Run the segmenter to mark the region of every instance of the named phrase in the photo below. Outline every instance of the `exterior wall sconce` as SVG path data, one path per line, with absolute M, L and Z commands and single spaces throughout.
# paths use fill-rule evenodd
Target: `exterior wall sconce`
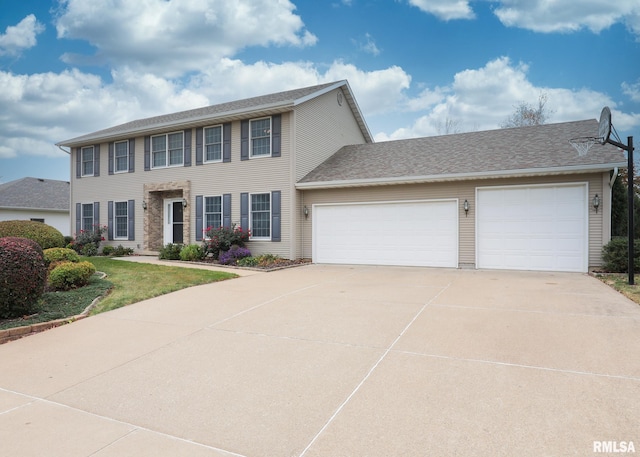
M 183 198 L 182 200 L 182 204 L 183 208 L 186 208 L 188 203 L 186 199 L 187 198 Z
M 465 212 L 465 217 L 467 217 L 468 216 L 468 212 L 470 208 L 469 202 L 466 198 L 463 204 L 463 208 Z
M 142 202 L 142 206 L 143 210 L 147 210 L 147 202 L 143 200 Z
M 303 213 L 306 219 L 309 215 L 309 211 L 307 206 L 305 205 L 303 208 Z
M 595 210 L 596 213 L 598 213 L 598 209 L 600 205 L 600 199 L 597 193 L 592 200 L 592 205 Z

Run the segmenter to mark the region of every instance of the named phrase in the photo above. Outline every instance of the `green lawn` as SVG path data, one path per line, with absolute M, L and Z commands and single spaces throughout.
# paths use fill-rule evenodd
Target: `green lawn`
M 88 285 L 79 289 L 63 292 L 49 292 L 44 294 L 39 303 L 37 313 L 18 319 L 0 320 L 0 330 L 34 324 L 72 316 L 82 313 L 85 308 L 90 305 L 95 298 L 107 293 L 92 310 L 91 314 L 97 314 L 192 286 L 210 283 L 237 277 L 235 274 L 223 272 L 122 261 L 106 257 L 89 257 L 81 259 L 92 262 L 97 270 L 108 274 L 104 280 L 94 276 Z
M 606 284 L 618 291 L 636 303 L 640 304 L 640 285 L 637 284 L 640 279 L 640 275 L 634 275 L 634 285 L 628 285 L 628 273 L 597 273 L 595 276 Z

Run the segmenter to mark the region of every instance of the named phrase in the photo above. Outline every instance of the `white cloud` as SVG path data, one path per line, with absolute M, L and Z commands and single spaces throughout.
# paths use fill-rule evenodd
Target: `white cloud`
M 433 15 L 445 21 L 457 19 L 473 19 L 475 15 L 469 4 L 469 0 L 409 0 L 409 3 L 414 6 L 425 12 Z
M 115 67 L 126 66 L 135 70 L 173 77 L 200 70 L 209 63 L 233 55 L 247 46 L 309 46 L 316 43 L 317 38 L 305 28 L 301 18 L 295 14 L 295 6 L 288 0 L 275 1 L 269 0 L 149 0 L 98 2 L 91 0 L 63 0 L 62 8 L 56 20 L 58 38 L 80 39 L 87 41 L 97 48 L 96 57 Z M 81 62 L 87 57 L 68 54 L 63 57 L 67 63 Z
M 5 33 L 0 35 L 0 55 L 18 55 L 24 50 L 34 47 L 37 43 L 37 35 L 45 30 L 45 26 L 38 22 L 34 14 L 30 14 L 23 19 L 15 26 L 11 26 L 7 27 Z
M 628 96 L 631 100 L 636 102 L 640 102 L 640 79 L 635 83 L 629 83 L 623 82 L 622 85 L 623 93 Z
M 625 22 L 636 34 L 640 33 L 640 26 L 637 21 L 640 14 L 640 3 L 636 0 L 618 0 L 614 2 L 607 0 L 568 1 L 530 0 L 499 0 L 500 5 L 493 11 L 504 25 L 523 28 L 539 32 L 572 32 L 585 28 L 597 33 L 608 28 L 616 22 Z
M 359 42 L 355 41 L 358 48 L 365 52 L 374 56 L 378 56 L 381 51 L 377 46 L 374 39 L 371 35 L 367 33 L 364 38 L 364 40 Z

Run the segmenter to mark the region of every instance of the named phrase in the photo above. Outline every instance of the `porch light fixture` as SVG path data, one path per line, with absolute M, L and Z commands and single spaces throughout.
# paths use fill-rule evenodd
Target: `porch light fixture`
M 466 198 L 463 204 L 463 208 L 465 212 L 465 216 L 468 216 L 468 212 L 470 208 L 469 203 L 467 199 Z
M 308 207 L 305 205 L 303 208 L 303 213 L 306 219 L 308 217 L 309 213 Z
M 142 208 L 145 210 L 147 210 L 147 202 L 143 200 L 142 203 Z
M 182 204 L 183 208 L 186 208 L 188 203 L 186 199 L 187 198 L 183 198 L 182 200 Z
M 600 205 L 600 199 L 597 193 L 592 200 L 592 205 L 596 212 L 597 213 L 598 213 L 598 209 Z

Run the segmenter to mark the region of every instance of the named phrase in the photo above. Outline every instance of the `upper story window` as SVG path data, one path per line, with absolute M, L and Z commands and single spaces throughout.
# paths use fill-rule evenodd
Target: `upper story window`
M 218 162 L 222 161 L 223 137 L 223 129 L 221 124 L 217 126 L 209 127 L 203 129 L 204 139 L 204 162 Z
M 123 201 L 121 202 L 114 202 L 114 216 L 115 222 L 114 239 L 128 239 L 128 222 L 129 218 L 128 213 L 128 201 Z
M 151 137 L 151 143 L 152 165 L 153 168 L 160 168 L 170 166 L 178 166 L 183 165 L 184 157 L 184 132 L 177 132 L 164 135 L 159 135 Z
M 124 172 L 128 172 L 129 156 L 129 141 L 121 141 L 114 144 L 114 167 L 115 173 Z
M 250 121 L 250 157 L 264 157 L 271 156 L 271 117 L 266 118 L 256 119 Z
M 204 221 L 205 227 L 220 228 L 223 224 L 223 209 L 222 196 L 209 196 L 204 198 L 204 212 L 203 210 L 204 217 Z
M 251 194 L 250 199 L 250 217 L 251 239 L 270 239 L 271 235 L 271 193 L 262 193 L 260 194 Z
M 82 176 L 94 176 L 94 149 L 93 145 L 88 147 L 83 147 L 81 150 L 81 164 Z
M 90 232 L 94 230 L 94 205 L 91 203 L 87 204 L 81 204 L 81 230 Z

